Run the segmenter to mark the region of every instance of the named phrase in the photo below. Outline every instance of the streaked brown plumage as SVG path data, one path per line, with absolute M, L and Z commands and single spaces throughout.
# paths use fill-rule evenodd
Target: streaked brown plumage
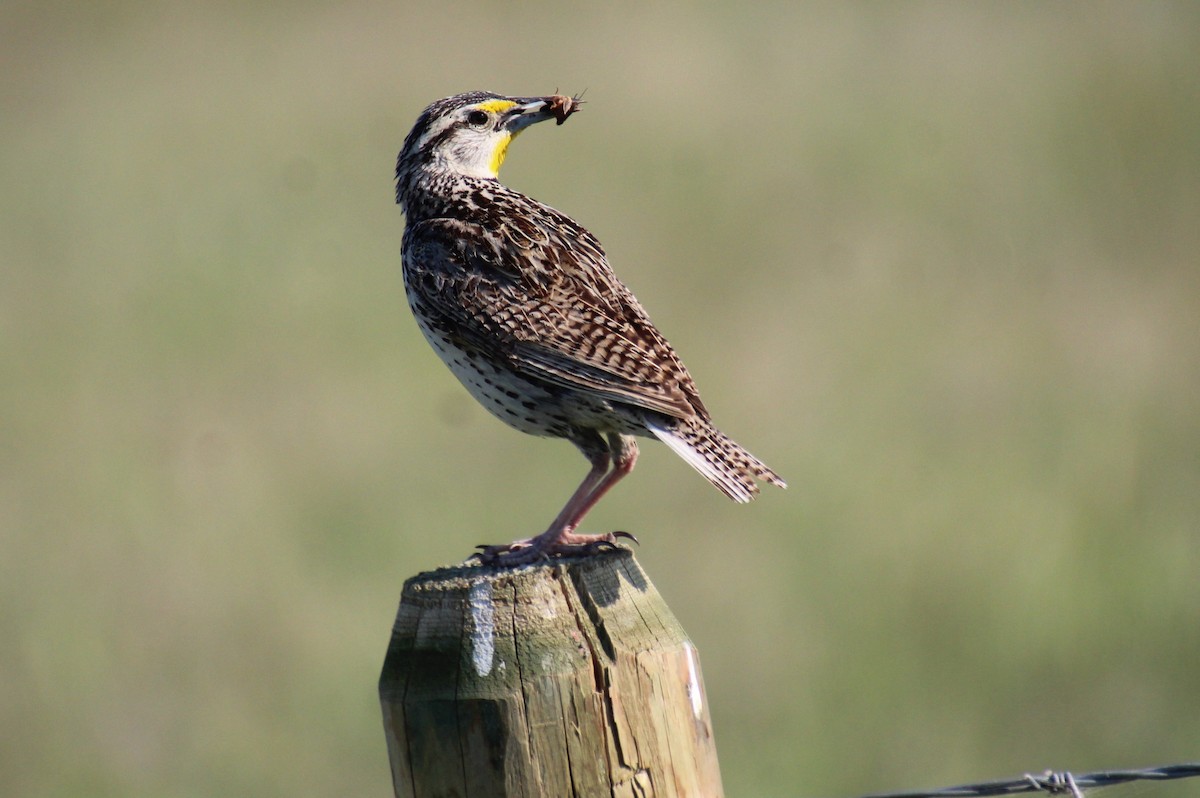
M 714 427 L 686 368 L 631 293 L 614 274 L 597 239 L 567 216 L 496 181 L 510 139 L 528 125 L 554 117 L 561 124 L 580 104 L 567 97 L 513 98 L 477 91 L 437 101 L 425 110 L 408 136 L 397 162 L 397 200 L 407 217 L 402 250 L 406 291 L 417 323 L 437 353 L 480 403 L 508 424 L 528 434 L 565 438 L 575 444 L 591 462 L 591 472 L 543 534 L 510 544 L 483 547 L 485 559 L 513 564 L 613 543 L 622 533 L 584 535 L 574 532 L 587 511 L 634 466 L 638 452 L 635 436 L 658 437 L 732 499 L 743 503 L 754 498 L 760 480 L 785 487 L 778 475 Z

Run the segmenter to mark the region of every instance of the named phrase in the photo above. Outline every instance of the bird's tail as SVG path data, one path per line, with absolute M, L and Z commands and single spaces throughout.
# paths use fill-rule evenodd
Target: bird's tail
M 759 491 L 758 481 L 764 481 L 786 489 L 786 484 L 775 472 L 734 441 L 707 422 L 697 417 L 687 419 L 672 419 L 665 422 L 647 418 L 646 423 L 651 432 L 730 498 L 741 503 L 750 502 Z

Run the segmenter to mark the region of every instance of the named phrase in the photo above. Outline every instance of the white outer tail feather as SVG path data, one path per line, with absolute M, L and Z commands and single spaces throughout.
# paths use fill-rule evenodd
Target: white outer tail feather
M 650 420 L 645 420 L 646 425 L 653 434 L 702 475 L 734 501 L 744 503 L 751 502 L 757 491 L 749 488 L 735 476 L 720 469 L 704 457 L 675 432 Z

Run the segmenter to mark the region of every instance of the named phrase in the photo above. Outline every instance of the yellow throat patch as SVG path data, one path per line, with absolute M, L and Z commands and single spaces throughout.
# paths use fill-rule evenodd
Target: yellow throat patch
M 493 177 L 497 176 L 500 168 L 506 157 L 509 144 L 515 136 L 510 133 L 505 133 L 496 145 L 489 163 L 489 167 Z M 476 107 L 486 112 L 500 114 L 514 107 L 518 104 L 508 100 L 492 100 L 481 103 Z
M 489 163 L 489 167 L 492 173 L 493 177 L 497 176 L 500 168 L 506 156 L 509 145 L 515 136 L 511 133 L 505 132 L 495 148 Z

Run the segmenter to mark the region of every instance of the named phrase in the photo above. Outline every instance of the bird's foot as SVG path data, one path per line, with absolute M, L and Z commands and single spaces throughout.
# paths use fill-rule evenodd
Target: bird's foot
M 637 544 L 639 540 L 632 534 L 622 530 L 603 534 L 580 534 L 569 532 L 544 533 L 532 538 L 515 541 L 509 544 L 477 546 L 478 551 L 471 555 L 485 565 L 516 566 L 543 560 L 573 556 L 584 556 L 620 548 L 618 541 L 623 538 Z

